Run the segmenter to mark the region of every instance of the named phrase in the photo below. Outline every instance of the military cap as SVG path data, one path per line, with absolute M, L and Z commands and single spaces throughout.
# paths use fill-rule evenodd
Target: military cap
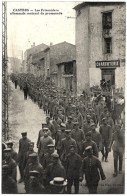
M 29 157 L 35 158 L 38 157 L 38 154 L 35 152 L 31 154 L 29 154 Z
M 90 127 L 91 125 L 91 127 L 96 125 L 94 124 L 96 123 L 91 123 Z
M 106 118 L 105 116 L 102 120 L 103 121 L 108 119 Z
M 65 128 L 66 127 L 65 123 L 61 123 L 61 125 L 60 126 Z
M 65 131 L 66 133 L 70 133 L 71 131 L 71 129 L 66 129 Z
M 72 105 L 72 108 L 76 108 L 76 106 L 74 105 Z
M 43 130 L 44 131 L 48 131 L 49 130 L 48 127 L 44 127 Z
M 62 111 L 61 107 L 60 109 L 59 107 L 58 111 Z
M 38 177 L 40 174 L 38 171 L 34 170 L 33 171 L 29 171 L 29 175 L 34 177 Z
M 85 151 L 90 151 L 92 148 L 92 146 L 87 146 L 85 149 Z
M 26 136 L 27 134 L 27 132 L 22 132 L 21 134 L 22 136 Z
M 10 148 L 6 148 L 5 150 L 4 148 L 4 153 L 8 152 L 6 153 L 11 152 L 12 149 Z
M 48 115 L 45 117 L 50 119 L 50 116 Z
M 56 146 L 54 144 L 50 144 L 49 143 L 48 148 L 54 148 Z
M 7 146 L 8 145 L 10 144 L 13 145 L 13 144 L 14 143 L 10 140 L 5 142 Z
M 90 118 L 92 117 L 88 114 L 87 113 L 87 117 L 91 117 Z
M 68 119 L 72 119 L 72 116 L 68 116 Z
M 91 131 L 90 131 L 86 133 L 85 136 L 91 136 Z
M 73 122 L 74 125 L 78 125 L 80 123 L 76 121 Z
M 53 152 L 51 156 L 54 158 L 58 159 L 59 157 L 59 156 L 55 151 L 54 154 Z

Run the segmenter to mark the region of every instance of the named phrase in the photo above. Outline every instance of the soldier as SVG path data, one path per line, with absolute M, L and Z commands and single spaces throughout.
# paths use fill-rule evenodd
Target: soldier
M 13 142 L 12 141 L 8 141 L 6 142 L 7 148 L 11 148 L 11 155 L 12 159 L 14 159 L 17 164 L 18 156 L 18 155 L 16 151 L 14 151 L 13 146 Z
M 104 110 L 100 115 L 100 126 L 102 123 L 102 119 L 107 117 L 107 116 L 108 109 L 105 105 Z
M 42 129 L 39 131 L 37 143 L 37 149 L 39 146 L 40 138 L 45 135 L 44 134 L 43 128 L 47 127 L 47 124 L 46 123 L 42 123 Z M 48 130 L 48 134 L 51 138 L 51 132 L 52 131 Z
M 16 182 L 17 181 L 16 177 L 17 179 L 17 174 L 16 163 L 11 157 L 11 148 L 6 148 L 4 151 L 5 158 L 2 162 L 2 165 L 6 165 L 7 163 L 8 167 L 8 175 Z
M 54 126 L 55 130 L 55 140 L 56 138 L 56 134 L 62 122 L 61 119 L 58 118 L 58 114 L 54 114 L 54 120 L 52 122 Z
M 85 148 L 89 146 L 91 146 L 93 151 L 93 155 L 97 157 L 98 157 L 98 151 L 97 146 L 95 142 L 91 140 L 91 131 L 87 133 L 86 132 L 86 137 L 84 143 L 83 141 L 82 149 L 82 153 L 84 157 L 86 157 Z
M 51 156 L 55 151 L 55 145 L 53 144 L 49 144 L 48 147 L 48 152 L 45 154 L 44 158 L 44 162 L 43 166 L 44 170 L 46 170 L 49 164 L 52 163 L 52 156 Z
M 78 154 L 80 154 L 81 156 L 82 152 L 82 144 L 85 139 L 84 133 L 82 129 L 79 128 L 79 123 L 77 122 L 73 122 L 73 126 L 74 125 L 72 130 L 71 133 L 71 137 L 76 141 L 78 150 Z
M 65 130 L 66 138 L 62 139 L 61 146 L 61 160 L 63 165 L 66 166 L 66 162 L 67 156 L 69 153 L 69 149 L 70 145 L 74 145 L 75 146 L 75 150 L 77 153 L 77 145 L 75 140 L 73 138 L 72 140 L 71 134 L 71 130 Z
M 67 193 L 70 194 L 71 194 L 71 188 L 73 184 L 74 181 L 75 193 L 76 194 L 80 193 L 79 192 L 79 183 L 80 179 L 82 182 L 82 172 L 81 170 L 82 160 L 80 156 L 81 155 L 78 155 L 75 151 L 75 146 L 71 145 L 70 148 L 70 152 L 67 156 L 66 172 L 67 176 Z
M 114 123 L 112 118 L 111 117 L 110 113 L 108 111 L 107 113 L 107 117 L 106 115 L 107 119 L 107 124 L 111 126 L 112 132 L 114 132 Z
M 51 133 L 52 138 L 55 139 L 55 130 L 54 126 L 50 121 L 50 117 L 48 115 L 46 118 L 46 123 L 48 124 L 46 124 Z
M 53 153 L 52 156 L 52 163 L 48 165 L 50 166 L 47 167 L 46 175 L 47 187 L 49 187 L 49 182 L 55 178 L 56 177 L 64 177 L 62 178 L 66 179 L 66 175 L 65 170 L 62 164 L 61 163 L 60 158 L 59 160 L 59 155 L 57 153 Z
M 91 126 L 91 140 L 95 142 L 97 146 L 99 152 L 101 150 L 102 146 L 101 140 L 101 136 L 100 133 L 96 131 L 96 127 L 95 123 L 92 123 Z
M 24 93 L 24 100 L 27 100 L 28 88 L 26 81 L 23 89 Z
M 63 140 L 66 136 L 65 132 L 66 126 L 64 123 L 61 123 L 60 130 L 59 128 L 56 134 L 55 146 L 58 154 L 59 154 L 60 158 L 61 156 L 61 146 L 62 138 Z
M 38 148 L 39 160 L 42 165 L 43 165 L 43 160 L 45 155 L 48 151 L 48 146 L 49 144 L 53 144 L 53 139 L 49 136 L 48 135 L 48 128 L 43 128 L 44 134 L 44 136 L 40 138 L 39 147 Z
M 24 167 L 25 168 L 28 163 L 29 165 L 30 160 L 29 162 L 29 155 L 35 152 L 34 149 L 34 142 L 29 142 L 29 145 L 28 150 L 24 157 L 23 163 Z
M 87 156 L 88 157 L 84 158 L 82 165 L 82 172 L 85 173 L 85 177 L 86 181 L 89 191 L 90 194 L 97 194 L 97 189 L 100 178 L 101 175 L 101 179 L 104 180 L 106 179 L 105 175 L 102 168 L 101 163 L 97 157 L 93 156 L 92 149 L 92 147 L 91 146 L 87 146 L 85 149 Z
M 33 153 L 29 155 L 30 160 L 29 165 L 28 163 L 24 171 L 24 181 L 26 193 L 29 193 L 30 189 L 29 188 L 30 186 L 29 185 L 30 181 L 28 180 L 30 180 L 30 176 L 29 172 L 32 171 L 36 170 L 37 171 L 38 171 L 40 175 L 39 176 L 39 180 L 42 185 L 43 183 L 43 168 L 41 164 L 40 164 L 38 160 L 38 156 L 37 153 Z
M 90 115 L 87 115 L 86 118 L 86 122 L 85 120 L 83 128 L 84 134 L 85 134 L 91 130 L 91 123 L 93 122 Z
M 17 186 L 17 182 L 10 176 L 8 172 L 9 168 L 9 165 L 6 164 L 2 166 L 2 194 L 17 194 L 18 193 Z
M 60 107 L 58 110 L 58 115 L 62 122 L 63 123 L 65 123 L 65 117 L 62 113 L 62 109 Z
M 122 172 L 122 167 L 123 157 L 125 145 L 125 139 L 123 134 L 121 130 L 121 125 L 117 124 L 119 125 L 115 125 L 115 133 L 114 131 L 113 135 L 110 145 L 110 149 L 112 145 L 114 160 L 114 172 L 113 176 L 116 177 L 118 173 L 118 159 L 119 161 L 119 174 L 123 173 Z
M 105 162 L 108 162 L 108 155 L 110 147 L 110 145 L 109 147 L 112 137 L 112 132 L 111 128 L 107 123 L 107 118 L 103 118 L 102 121 L 103 124 L 101 125 L 99 131 L 101 135 L 102 141 L 102 151 L 101 149 L 102 156 L 102 160 L 103 162 L 105 157 Z
M 44 194 L 45 192 L 44 186 L 40 183 L 39 179 L 40 173 L 36 170 L 32 170 L 34 171 L 29 171 L 29 177 L 30 175 L 29 182 L 30 180 L 29 185 L 29 194 Z
M 71 129 L 72 130 L 73 129 L 72 116 L 68 116 L 68 120 L 66 124 L 66 129 Z
M 77 120 L 79 124 L 79 128 L 82 129 L 83 129 L 83 117 L 79 110 L 79 108 L 76 108 L 76 112 Z
M 23 172 L 25 168 L 25 165 L 23 165 L 23 161 L 26 154 L 27 153 L 30 140 L 27 138 L 27 132 L 23 132 L 21 133 L 22 137 L 19 141 L 19 145 L 18 160 L 19 167 L 21 178 L 19 181 L 19 183 L 23 181 Z

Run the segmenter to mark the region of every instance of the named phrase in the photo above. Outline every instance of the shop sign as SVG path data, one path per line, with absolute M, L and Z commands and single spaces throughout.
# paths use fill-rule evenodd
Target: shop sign
M 109 67 L 111 68 L 112 67 L 116 68 L 114 67 L 120 67 L 120 60 L 112 60 L 110 61 L 96 61 L 96 68 L 100 68 Z

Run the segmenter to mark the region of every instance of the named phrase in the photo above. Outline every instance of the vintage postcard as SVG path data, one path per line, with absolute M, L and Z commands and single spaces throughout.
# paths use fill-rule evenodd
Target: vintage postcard
M 2 194 L 125 194 L 125 71 L 126 25 L 126 2 L 82 1 L 60 1 L 56 2 L 44 1 L 3 1 L 2 4 L 2 163 L 1 167 L 2 173 Z

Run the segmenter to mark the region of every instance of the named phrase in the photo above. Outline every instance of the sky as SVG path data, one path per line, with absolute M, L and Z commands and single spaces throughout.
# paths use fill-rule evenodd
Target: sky
M 8 47 L 8 56 L 11 57 L 16 57 L 16 56 L 20 58 L 22 50 L 24 54 L 26 49 L 30 48 L 34 41 L 36 46 L 37 45 L 43 43 L 49 45 L 51 41 L 54 45 L 61 42 L 66 41 L 70 43 L 75 44 L 75 11 L 73 8 L 78 4 L 82 2 L 76 2 L 72 1 L 68 2 L 23 2 L 19 1 L 21 2 L 7 2 L 7 25 Z M 10 13 L 14 12 L 18 12 L 19 13 L 21 11 L 16 11 L 16 9 L 28 9 L 35 13 L 35 9 L 38 10 L 47 10 L 51 9 L 60 10 L 56 12 L 58 13 L 62 13 L 62 15 L 45 15 L 48 11 L 42 11 L 44 15 L 38 14 L 40 15 L 11 15 Z

